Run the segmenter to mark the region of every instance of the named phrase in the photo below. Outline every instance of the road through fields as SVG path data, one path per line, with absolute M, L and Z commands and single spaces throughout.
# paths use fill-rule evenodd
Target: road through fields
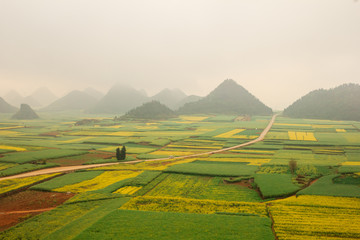
M 152 161 L 182 159 L 197 157 L 205 155 L 209 155 L 218 153 L 243 147 L 262 141 L 265 137 L 271 128 L 278 114 L 274 114 L 272 118 L 267 126 L 263 131 L 258 138 L 245 143 L 234 146 L 213 151 L 195 154 L 183 156 L 175 157 L 162 158 L 158 159 L 138 160 L 125 162 L 105 163 L 101 164 L 81 165 L 77 166 L 73 166 L 57 167 L 38 170 L 10 176 L 0 178 L 0 181 L 10 179 L 14 179 L 34 176 L 39 175 L 55 173 L 64 172 L 68 172 L 77 170 L 93 168 L 106 166 L 120 164 L 126 164 Z

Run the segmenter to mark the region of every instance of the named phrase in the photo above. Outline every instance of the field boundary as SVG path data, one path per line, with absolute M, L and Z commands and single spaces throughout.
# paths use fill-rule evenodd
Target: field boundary
M 185 159 L 214 154 L 247 146 L 262 141 L 270 130 L 276 118 L 280 114 L 276 114 L 272 116 L 272 117 L 269 123 L 260 135 L 260 136 L 255 139 L 248 142 L 237 145 L 230 147 L 212 151 L 208 152 L 194 154 L 182 156 L 175 157 L 171 157 L 155 159 L 139 160 L 123 162 L 108 163 L 98 164 L 87 165 L 73 166 L 59 167 L 43 169 L 35 171 L 4 177 L 0 178 L 0 181 L 10 179 L 14 179 L 27 177 L 45 174 L 63 172 L 69 172 L 77 170 L 94 168 L 113 165 L 122 164 L 129 164 L 134 163 L 154 161 L 167 160 L 172 160 Z

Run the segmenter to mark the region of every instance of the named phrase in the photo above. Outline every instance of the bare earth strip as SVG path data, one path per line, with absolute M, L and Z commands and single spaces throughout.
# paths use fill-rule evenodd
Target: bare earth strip
M 55 208 L 55 207 L 51 208 L 37 209 L 32 210 L 16 211 L 0 212 L 0 214 L 20 214 L 27 213 L 42 212 L 51 210 Z
M 156 159 L 140 160 L 124 162 L 118 163 L 120 162 L 112 163 L 96 164 L 88 165 L 72 166 L 58 167 L 39 170 L 20 174 L 11 176 L 5 177 L 0 178 L 0 182 L 2 180 L 22 178 L 27 177 L 45 174 L 55 173 L 62 172 L 67 172 L 76 170 L 93 168 L 112 165 L 121 164 L 135 163 L 142 162 L 153 161 L 173 159 L 183 159 L 197 157 L 205 155 L 213 154 L 222 152 L 239 148 L 243 147 L 262 141 L 265 137 L 271 128 L 278 114 L 273 116 L 268 125 L 263 131 L 258 138 L 248 142 L 238 145 L 231 147 L 213 151 L 208 152 L 189 155 L 176 157 L 172 157 Z

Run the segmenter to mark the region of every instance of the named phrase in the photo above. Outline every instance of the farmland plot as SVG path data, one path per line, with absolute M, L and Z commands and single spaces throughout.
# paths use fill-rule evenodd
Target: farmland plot
M 359 199 L 353 198 L 348 198 L 309 196 L 301 196 L 297 198 L 291 198 L 272 202 L 269 207 L 272 216 L 274 221 L 274 226 L 275 232 L 279 240 L 286 239 L 292 239 L 294 240 L 301 239 L 356 239 L 360 238 L 360 227 L 358 223 L 360 220 L 360 203 Z
M 161 182 L 153 189 L 146 194 L 148 196 L 159 196 L 180 197 L 184 198 L 205 199 L 223 200 L 232 201 L 243 201 L 254 202 L 261 201 L 261 199 L 257 192 L 246 187 L 241 186 L 232 184 L 227 184 L 223 183 L 223 179 L 219 177 L 213 177 L 215 178 L 207 177 L 196 176 L 177 174 L 168 174 L 166 178 Z
M 145 240 L 162 239 L 173 239 L 175 235 L 177 239 L 192 239 L 205 240 L 212 239 L 216 240 L 227 239 L 239 239 L 268 240 L 274 239 L 271 229 L 271 222 L 269 218 L 259 217 L 212 215 L 181 213 L 159 212 L 136 211 L 128 210 L 118 210 L 109 214 L 84 231 L 74 239 L 78 240 L 83 239 L 116 239 L 118 235 L 123 239 L 141 239 Z

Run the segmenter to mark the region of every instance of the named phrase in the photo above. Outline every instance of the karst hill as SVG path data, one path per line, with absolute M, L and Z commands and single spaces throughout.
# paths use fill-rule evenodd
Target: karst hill
M 258 99 L 244 88 L 231 79 L 228 79 L 221 83 L 218 87 L 205 97 L 197 101 L 185 104 L 184 106 L 180 108 L 178 112 L 181 114 L 199 114 L 197 113 L 206 114 L 237 114 L 241 115 L 245 114 L 250 115 L 267 115 L 272 114 L 272 110 L 264 104 Z
M 336 120 L 351 120 L 360 121 L 360 84 L 343 84 L 343 85 L 327 90 L 323 89 L 315 90 L 300 98 L 287 108 L 284 110 L 283 114 L 288 117 L 301 118 L 323 119 Z

